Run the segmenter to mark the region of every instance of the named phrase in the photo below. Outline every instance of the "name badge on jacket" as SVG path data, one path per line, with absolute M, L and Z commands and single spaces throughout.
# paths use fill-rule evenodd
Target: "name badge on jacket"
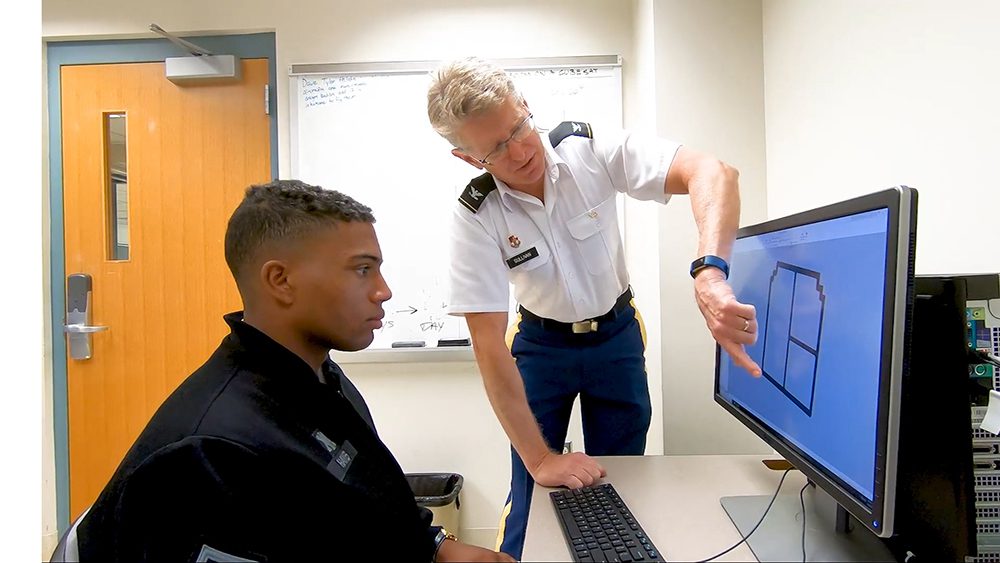
M 506 260 L 509 269 L 512 269 L 526 262 L 538 257 L 539 253 L 536 247 L 533 247 L 525 251 Z
M 339 445 L 317 429 L 312 434 L 313 438 L 317 440 L 331 456 L 332 460 L 328 463 L 327 468 L 337 479 L 343 482 L 350 467 L 357 455 L 357 451 L 354 447 L 348 440 L 344 440 L 343 444 Z

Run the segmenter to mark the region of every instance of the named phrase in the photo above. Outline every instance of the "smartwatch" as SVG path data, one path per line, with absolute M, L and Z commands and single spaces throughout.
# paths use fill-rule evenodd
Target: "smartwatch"
M 705 255 L 693 261 L 690 267 L 690 274 L 692 278 L 695 278 L 700 271 L 706 268 L 711 267 L 717 268 L 723 272 L 725 278 L 728 279 L 729 271 L 729 265 L 723 258 L 713 255 Z

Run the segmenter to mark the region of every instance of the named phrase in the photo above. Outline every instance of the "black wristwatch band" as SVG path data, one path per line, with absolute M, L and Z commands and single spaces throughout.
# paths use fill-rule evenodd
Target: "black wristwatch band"
M 434 552 L 432 556 L 432 562 L 436 561 L 440 550 L 445 540 L 451 539 L 457 541 L 457 537 L 453 534 L 448 532 L 444 527 L 439 527 L 434 540 L 435 545 Z
M 692 278 L 695 278 L 700 271 L 708 267 L 713 267 L 717 268 L 723 272 L 725 278 L 728 279 L 729 273 L 729 265 L 723 258 L 713 255 L 705 255 L 692 262 L 690 268 L 690 274 Z

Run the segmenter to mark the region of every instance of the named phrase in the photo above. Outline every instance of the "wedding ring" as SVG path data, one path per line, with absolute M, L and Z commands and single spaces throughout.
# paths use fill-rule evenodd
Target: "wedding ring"
M 750 325 L 750 321 L 748 319 L 744 318 L 744 326 L 742 330 L 745 332 L 749 332 Z

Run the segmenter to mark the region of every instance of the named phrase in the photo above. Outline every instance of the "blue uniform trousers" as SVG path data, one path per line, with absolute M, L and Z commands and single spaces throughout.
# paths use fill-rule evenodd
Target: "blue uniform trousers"
M 522 377 L 530 408 L 550 449 L 562 452 L 574 400 L 579 394 L 585 451 L 589 455 L 643 455 L 651 416 L 651 408 L 644 362 L 644 336 L 640 318 L 631 302 L 612 319 L 600 322 L 597 332 L 580 334 L 543 328 L 543 322 L 519 314 L 510 348 Z M 511 489 L 501 519 L 497 545 L 498 549 L 520 559 L 534 482 L 516 451 L 511 447 L 512 467 Z

